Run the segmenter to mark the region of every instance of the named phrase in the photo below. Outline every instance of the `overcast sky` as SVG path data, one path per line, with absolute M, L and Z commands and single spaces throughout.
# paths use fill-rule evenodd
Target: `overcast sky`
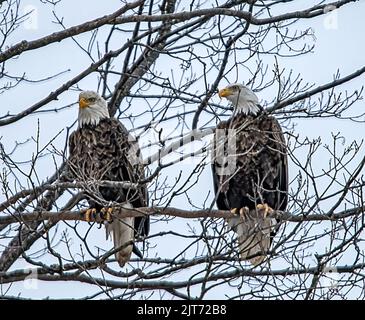
M 285 60 L 285 64 L 281 66 L 299 73 L 306 82 L 320 85 L 332 80 L 337 70 L 344 76 L 364 66 L 365 47 L 363 33 L 365 29 L 365 1 L 361 0 L 325 16 L 299 22 L 297 28 L 310 26 L 315 34 L 312 40 L 315 44 L 314 52 L 300 57 Z M 91 62 L 70 39 L 60 43 L 55 43 L 38 52 L 27 52 L 7 63 L 7 69 L 20 76 L 26 72 L 30 79 L 40 79 L 60 72 L 60 75 L 51 81 L 44 81 L 42 86 L 29 83 L 3 93 L 1 97 L 1 116 L 7 112 L 16 113 L 45 97 L 53 90 L 88 66 Z M 1 142 L 8 151 L 12 150 L 17 142 L 24 141 L 37 133 L 39 123 L 41 144 L 45 144 L 53 137 L 57 136 L 54 142 L 55 147 L 62 149 L 66 138 L 66 132 L 61 130 L 74 123 L 77 118 L 77 105 L 56 113 L 40 113 L 4 127 L 0 127 Z M 363 123 L 355 124 L 351 121 L 341 120 L 310 119 L 312 120 L 296 120 L 296 133 L 313 138 L 320 137 L 328 144 L 331 140 L 331 133 L 341 132 L 349 144 L 353 140 L 361 140 L 365 132 Z M 63 1 L 57 7 L 58 16 L 64 16 L 64 24 L 68 27 L 115 11 L 119 5 L 119 0 L 99 1 L 77 0 L 79 1 Z M 22 25 L 11 38 L 8 46 L 25 39 L 29 41 L 54 32 L 60 28 L 52 22 L 51 6 L 42 5 L 37 1 L 24 0 L 21 10 L 34 10 L 33 23 Z M 85 296 L 95 291 L 92 287 L 78 283 L 54 284 L 47 281 L 27 284 L 17 283 L 10 290 L 14 295 L 21 291 L 23 296 L 29 296 L 34 298 L 55 297 Z M 201 200 L 212 188 L 211 173 L 206 169 L 202 174 L 198 183 L 190 192 L 192 203 L 203 205 Z M 72 103 L 77 100 L 78 92 L 71 90 L 62 94 L 58 100 L 47 105 L 46 110 Z M 186 221 L 176 219 L 170 222 L 151 225 L 154 232 L 168 228 L 186 231 Z M 35 147 L 35 143 L 27 143 L 14 156 L 19 160 L 29 159 Z M 42 180 L 54 172 L 54 167 L 48 163 L 52 160 L 47 156 L 43 161 L 43 166 L 38 173 Z M 360 77 L 336 90 L 350 90 L 358 89 L 364 84 L 364 77 Z M 151 250 L 152 254 L 158 252 L 160 256 L 171 255 L 171 245 L 167 241 L 158 245 L 158 249 Z M 89 77 L 80 83 L 82 89 L 96 90 L 96 77 Z M 298 0 L 293 4 L 288 4 L 288 9 L 307 7 L 311 1 L 305 0 Z M 104 230 L 94 228 L 95 239 L 99 244 L 104 242 Z M 172 204 L 178 207 L 189 208 L 187 202 L 177 198 Z M 176 168 L 170 168 L 164 173 L 172 177 L 176 174 Z M 28 265 L 23 261 L 18 261 L 12 268 L 19 268 Z M 212 292 L 211 298 L 222 298 L 222 292 Z M 181 165 L 178 169 L 191 168 L 191 162 Z M 271 96 L 259 96 L 262 102 L 270 100 Z M 216 103 L 227 104 L 225 100 L 220 101 L 218 97 L 213 97 Z M 78 39 L 87 43 L 88 37 L 81 35 Z M 179 246 L 183 247 L 184 243 L 174 243 L 174 251 Z M 353 107 L 364 110 L 362 102 Z M 247 79 L 241 78 L 240 82 L 247 82 Z M 174 122 L 165 126 L 174 127 Z M 164 63 L 163 56 L 158 63 Z M 0 194 L 0 202 L 5 199 Z M 317 159 L 319 165 L 322 159 Z M 268 90 L 265 94 L 270 95 Z

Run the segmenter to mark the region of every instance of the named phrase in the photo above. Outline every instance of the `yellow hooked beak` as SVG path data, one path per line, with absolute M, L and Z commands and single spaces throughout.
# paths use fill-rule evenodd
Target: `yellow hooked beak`
M 221 89 L 218 93 L 218 94 L 220 98 L 225 97 L 226 97 L 233 94 L 233 92 L 228 88 L 223 88 L 225 89 Z
M 89 106 L 89 105 L 88 101 L 84 98 L 81 98 L 79 101 L 79 106 L 82 110 L 83 109 Z

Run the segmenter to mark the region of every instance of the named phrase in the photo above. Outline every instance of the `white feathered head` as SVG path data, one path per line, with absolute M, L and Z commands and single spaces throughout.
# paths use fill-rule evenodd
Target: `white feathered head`
M 260 109 L 258 97 L 256 95 L 252 90 L 242 84 L 231 84 L 224 88 L 219 91 L 219 97 L 223 97 L 229 100 L 232 104 L 236 113 L 253 114 L 253 115 L 257 114 Z
M 79 96 L 79 117 L 78 115 L 79 126 L 82 127 L 85 125 L 97 125 L 102 119 L 110 117 L 108 109 L 107 102 L 97 93 L 93 91 L 82 91 Z

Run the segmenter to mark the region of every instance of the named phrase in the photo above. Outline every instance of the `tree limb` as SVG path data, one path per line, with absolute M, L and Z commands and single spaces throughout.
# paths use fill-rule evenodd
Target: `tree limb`
M 112 218 L 141 217 L 148 215 L 160 215 L 190 219 L 199 218 L 225 218 L 227 219 L 237 217 L 237 215 L 229 211 L 221 210 L 210 210 L 206 209 L 200 210 L 187 210 L 171 207 L 142 207 L 133 209 L 118 207 L 113 207 Z M 86 221 L 85 214 L 86 210 L 76 211 L 69 211 L 65 210 L 60 212 L 44 211 L 9 215 L 0 217 L 0 224 L 9 224 L 19 222 L 41 221 L 48 220 L 53 222 L 60 221 L 78 221 L 76 220 Z M 362 206 L 335 213 L 329 215 L 325 214 L 308 214 L 304 213 L 299 215 L 295 215 L 288 212 L 278 211 L 273 212 L 268 216 L 285 221 L 300 223 L 304 221 L 333 221 L 342 219 L 361 214 L 365 212 L 365 206 Z M 106 221 L 97 212 L 96 215 L 92 217 L 92 221 L 100 223 Z

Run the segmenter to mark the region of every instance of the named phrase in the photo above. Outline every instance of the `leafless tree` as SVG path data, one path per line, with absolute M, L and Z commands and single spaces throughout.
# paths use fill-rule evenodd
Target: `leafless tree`
M 364 122 L 364 109 L 359 107 L 364 87 L 349 90 L 347 86 L 364 74 L 365 65 L 343 76 L 335 69 L 333 79 L 326 83 L 310 83 L 294 70 L 284 67 L 290 59 L 303 57 L 315 50 L 316 42 L 311 23 L 347 8 L 357 9 L 356 0 L 326 1 L 309 1 L 303 8 L 288 0 L 265 1 L 255 0 L 190 1 L 160 0 L 115 1 L 115 11 L 78 24 L 70 23 L 72 13 L 65 1 L 36 1 L 26 11 L 20 0 L 0 1 L 1 111 L 0 115 L 1 139 L 0 268 L 0 296 L 5 299 L 70 297 L 85 299 L 131 299 L 135 298 L 193 299 L 216 298 L 229 299 L 309 299 L 364 298 L 364 200 L 363 196 L 365 155 L 362 136 L 352 142 L 344 133 L 329 130 L 327 137 L 312 138 L 295 127 L 299 123 L 323 125 L 329 122 L 350 121 L 355 127 Z M 283 220 L 265 263 L 256 267 L 238 259 L 236 236 L 223 221 L 232 213 L 215 210 L 210 174 L 210 153 L 212 134 L 217 123 L 231 115 L 232 109 L 217 97 L 217 88 L 233 82 L 243 82 L 257 93 L 266 109 L 277 117 L 285 130 L 290 160 L 289 206 L 286 212 L 275 212 Z M 122 270 L 115 261 L 112 243 L 105 240 L 97 218 L 92 224 L 82 221 L 86 205 L 81 195 L 95 186 L 114 182 L 89 180 L 77 182 L 67 180 L 67 137 L 76 127 L 76 98 L 80 90 L 97 90 L 108 101 L 110 113 L 121 121 L 139 141 L 146 166 L 146 180 L 138 182 L 148 186 L 150 200 L 148 208 L 116 211 L 115 216 L 151 214 L 151 234 L 139 244 L 145 256 L 141 259 L 134 257 Z M 24 30 L 39 28 L 39 15 L 48 15 L 53 27 L 35 35 Z M 71 292 L 56 295 L 52 288 L 66 286 L 71 282 L 87 284 Z M 37 292 L 28 282 L 36 281 Z M 124 186 L 137 187 L 126 180 Z

